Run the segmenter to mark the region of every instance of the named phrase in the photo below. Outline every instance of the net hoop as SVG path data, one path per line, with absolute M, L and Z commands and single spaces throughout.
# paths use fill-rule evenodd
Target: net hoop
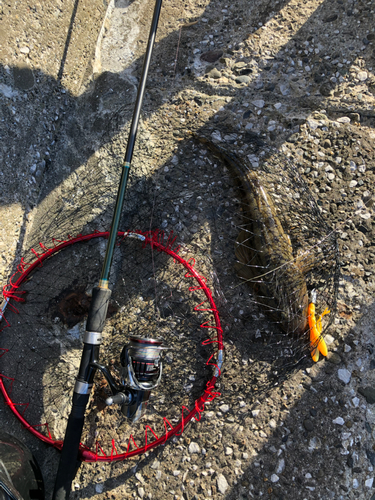
M 216 339 L 204 341 L 205 345 L 212 343 L 216 344 L 216 362 L 212 361 L 213 355 L 208 359 L 207 364 L 215 367 L 214 375 L 207 383 L 204 392 L 195 400 L 194 408 L 190 410 L 183 406 L 179 423 L 174 426 L 164 417 L 165 432 L 162 436 L 158 437 L 149 425 L 145 425 L 145 446 L 138 447 L 132 435 L 129 438 L 127 451 L 123 453 L 118 453 L 113 439 L 112 450 L 110 454 L 106 454 L 98 443 L 95 452 L 81 443 L 79 451 L 79 460 L 86 462 L 104 462 L 121 461 L 144 453 L 166 443 L 171 437 L 181 435 L 185 427 L 193 418 L 197 421 L 201 420 L 201 415 L 205 408 L 205 404 L 221 394 L 215 391 L 215 383 L 220 375 L 224 356 L 224 350 L 221 324 L 219 314 L 211 292 L 206 283 L 206 278 L 200 275 L 195 269 L 195 259 L 190 257 L 187 261 L 178 255 L 179 247 L 173 250 L 172 247 L 176 239 L 170 235 L 164 245 L 164 233 L 157 231 L 144 232 L 140 231 L 118 231 L 118 238 L 123 239 L 130 236 L 136 237 L 142 241 L 144 246 L 149 245 L 157 250 L 167 254 L 186 269 L 185 277 L 195 279 L 206 296 L 209 306 L 206 310 L 210 311 L 214 318 L 213 324 L 209 325 L 205 323 L 200 328 L 210 328 L 216 330 Z M 102 232 L 96 231 L 87 235 L 69 236 L 67 240 L 53 240 L 53 247 L 47 248 L 41 243 L 42 254 L 32 250 L 36 258 L 34 262 L 26 264 L 22 261 L 16 274 L 20 273 L 16 281 L 12 281 L 4 287 L 3 293 L 5 300 L 5 304 L 11 307 L 13 301 L 18 302 L 23 301 L 17 294 L 17 290 L 20 286 L 36 268 L 42 266 L 45 261 L 65 248 L 76 243 L 88 241 L 97 238 L 109 238 L 109 232 Z M 63 440 L 54 440 L 49 432 L 48 424 L 31 425 L 24 416 L 25 404 L 16 403 L 12 401 L 10 392 L 5 385 L 4 380 L 10 380 L 4 374 L 0 373 L 0 389 L 6 403 L 23 426 L 42 442 L 61 450 L 63 445 Z M 4 317 L 4 307 L 0 312 L 0 320 L 5 320 L 5 327 L 10 326 Z M 46 426 L 48 436 L 41 433 L 37 427 Z M 3 348 L 0 352 L 0 357 L 7 350 Z

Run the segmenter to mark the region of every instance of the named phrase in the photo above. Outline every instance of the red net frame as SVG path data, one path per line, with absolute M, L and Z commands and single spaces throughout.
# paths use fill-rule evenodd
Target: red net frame
M 224 349 L 223 342 L 223 332 L 220 321 L 219 313 L 206 278 L 198 273 L 195 267 L 196 262 L 192 257 L 186 260 L 178 254 L 180 246 L 173 248 L 176 242 L 176 237 L 171 232 L 167 237 L 161 230 L 143 232 L 138 230 L 134 231 L 118 232 L 118 236 L 121 240 L 131 235 L 137 235 L 142 242 L 144 246 L 149 245 L 154 249 L 167 254 L 186 269 L 185 278 L 194 278 L 198 285 L 189 287 L 189 291 L 202 290 L 206 297 L 204 301 L 195 306 L 194 311 L 209 311 L 213 316 L 214 321 L 210 324 L 206 321 L 200 325 L 201 328 L 215 330 L 215 338 L 209 338 L 203 341 L 201 345 L 215 344 L 216 350 L 216 362 L 213 361 L 215 354 L 211 355 L 205 365 L 215 367 L 214 374 L 207 383 L 203 393 L 196 399 L 192 410 L 182 405 L 180 422 L 174 426 L 164 417 L 164 425 L 165 433 L 159 437 L 150 426 L 146 425 L 144 429 L 144 446 L 138 446 L 131 434 L 128 439 L 127 452 L 118 454 L 115 442 L 112 438 L 112 449 L 109 454 L 104 451 L 97 441 L 95 452 L 81 443 L 79 452 L 81 460 L 87 462 L 105 462 L 120 461 L 141 454 L 167 442 L 171 437 L 181 435 L 187 425 L 193 418 L 197 421 L 201 420 L 201 415 L 205 408 L 205 404 L 221 394 L 214 390 L 216 382 L 221 373 Z M 17 313 L 18 311 L 16 303 L 24 302 L 23 292 L 19 290 L 20 286 L 37 267 L 42 266 L 47 259 L 69 246 L 96 238 L 109 238 L 109 232 L 102 232 L 96 231 L 87 235 L 69 236 L 65 241 L 53 239 L 53 245 L 50 249 L 40 243 L 41 252 L 31 249 L 36 258 L 33 262 L 27 263 L 22 259 L 10 281 L 3 289 L 3 294 L 6 306 Z M 28 422 L 24 415 L 27 411 L 27 403 L 18 403 L 13 401 L 11 395 L 12 380 L 4 374 L 0 373 L 0 389 L 6 403 L 22 425 L 36 437 L 45 443 L 61 450 L 63 445 L 63 441 L 53 439 L 48 427 L 48 423 L 33 425 Z M 5 306 L 0 312 L 0 319 L 3 323 L 0 333 L 5 328 L 11 326 L 4 316 Z M 0 345 L 0 357 L 6 354 L 8 350 Z M 45 427 L 48 436 L 39 431 L 39 427 Z M 10 388 L 6 388 L 5 380 L 10 381 Z

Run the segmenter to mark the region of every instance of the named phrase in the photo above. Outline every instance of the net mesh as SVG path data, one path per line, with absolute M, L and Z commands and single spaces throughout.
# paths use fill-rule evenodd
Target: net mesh
M 207 280 L 221 317 L 225 341 L 240 353 L 238 376 L 249 381 L 255 394 L 279 383 L 303 363 L 311 363 L 306 307 L 313 289 L 317 292 L 316 317 L 328 308 L 331 312 L 322 319 L 323 336 L 334 319 L 339 272 L 338 254 L 335 234 L 323 219 L 319 208 L 297 169 L 281 154 L 266 145 L 256 136 L 248 135 L 246 144 L 236 143 L 228 136 L 226 147 L 220 146 L 214 134 L 205 129 L 199 138 L 190 137 L 177 145 L 173 153 L 163 151 L 163 139 L 152 143 L 149 132 L 141 128 L 123 214 L 123 227 L 178 235 L 179 253 L 187 260 L 193 256 L 199 273 Z M 126 237 L 117 246 L 111 272 L 112 300 L 101 352 L 101 363 L 109 366 L 114 376 L 118 375 L 119 356 L 128 334 L 147 335 L 156 331 L 172 349 L 167 354 L 162 383 L 152 396 L 147 416 L 138 424 L 130 424 L 115 407 L 104 407 L 108 391 L 105 380 L 98 374 L 90 403 L 82 442 L 92 449 L 101 449 L 105 455 L 120 454 L 131 448 L 143 446 L 152 429 L 153 439 L 181 420 L 181 416 L 192 408 L 214 372 L 216 346 L 204 340 L 217 338 L 210 308 L 205 307 L 206 296 L 173 258 Z M 25 414 L 32 425 L 48 424 L 43 433 L 62 439 L 70 406 L 71 392 L 79 364 L 81 343 L 92 288 L 98 280 L 105 249 L 106 238 L 93 238 L 86 242 L 69 245 L 46 260 L 23 285 L 25 302 L 17 305 L 18 313 L 7 309 L 5 316 L 11 327 L 3 329 L 1 343 L 4 354 L 1 359 L 3 378 L 11 388 L 13 401 L 25 405 Z M 35 249 L 24 253 L 24 262 L 35 261 L 39 243 L 68 239 L 66 235 L 108 230 L 119 172 L 113 166 L 123 152 L 125 130 L 101 153 L 90 160 L 93 164 L 78 169 L 54 191 L 53 196 L 45 195 L 26 235 L 24 247 Z M 151 146 L 154 155 L 160 154 L 159 164 L 153 164 L 149 157 Z M 264 196 L 269 207 L 253 204 Z M 249 171 L 255 173 L 250 187 L 246 184 Z

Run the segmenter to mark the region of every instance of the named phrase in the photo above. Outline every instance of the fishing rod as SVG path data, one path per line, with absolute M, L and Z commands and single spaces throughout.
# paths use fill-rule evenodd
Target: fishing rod
M 110 272 L 132 158 L 134 149 L 142 103 L 162 4 L 162 0 L 156 0 L 148 41 L 131 124 L 119 187 L 102 270 L 98 286 L 94 288 L 83 341 L 84 342 L 79 371 L 77 376 L 72 399 L 72 408 L 68 421 L 54 488 L 53 500 L 68 500 L 72 483 L 79 465 L 79 452 L 85 412 L 88 402 L 95 374 L 98 369 L 103 373 L 111 389 L 113 396 L 107 399 L 106 404 L 120 403 L 127 417 L 135 422 L 144 411 L 151 388 L 155 388 L 160 380 L 161 372 L 160 353 L 163 348 L 159 340 L 135 338 L 131 338 L 129 346 L 125 346 L 120 356 L 124 371 L 128 371 L 128 383 L 120 386 L 115 383 L 107 369 L 99 363 L 99 353 L 111 292 L 108 286 Z M 142 368 L 147 364 L 153 368 L 148 373 Z

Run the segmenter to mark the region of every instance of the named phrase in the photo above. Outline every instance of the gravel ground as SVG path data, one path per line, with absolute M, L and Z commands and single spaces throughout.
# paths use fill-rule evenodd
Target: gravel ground
M 211 277 L 215 272 L 225 327 L 226 365 L 218 389 L 222 393 L 207 406 L 200 421 L 191 423 L 182 436 L 140 458 L 117 464 L 83 464 L 74 482 L 75 498 L 233 499 L 261 497 L 275 499 L 373 499 L 375 455 L 374 332 L 374 227 L 373 223 L 374 145 L 375 34 L 372 23 L 374 4 L 358 1 L 255 2 L 248 0 L 229 5 L 224 0 L 180 3 L 173 0 L 164 2 L 143 110 L 123 224 L 146 230 L 153 226 L 174 232 Z M 145 1 L 104 3 L 80 1 L 61 3 L 54 0 L 47 4 L 21 1 L 13 7 L 0 1 L 0 89 L 2 153 L 0 280 L 5 284 L 21 255 L 38 242 L 108 227 L 153 5 Z M 233 241 L 237 234 L 239 207 L 231 180 L 223 165 L 191 137 L 192 132 L 210 137 L 244 157 L 257 169 L 265 149 L 253 144 L 263 140 L 291 159 L 309 186 L 328 226 L 337 230 L 342 272 L 339 284 L 338 312 L 327 334 L 330 355 L 315 365 L 308 359 L 275 387 L 266 377 L 276 346 L 267 340 L 273 328 L 257 307 L 250 304 L 248 294 L 231 291 L 238 281 L 233 270 Z M 2 402 L 0 417 L 2 424 L 24 439 L 38 457 L 50 493 L 59 455 L 23 432 Z M 220 217 L 211 216 L 211 207 L 226 207 Z

